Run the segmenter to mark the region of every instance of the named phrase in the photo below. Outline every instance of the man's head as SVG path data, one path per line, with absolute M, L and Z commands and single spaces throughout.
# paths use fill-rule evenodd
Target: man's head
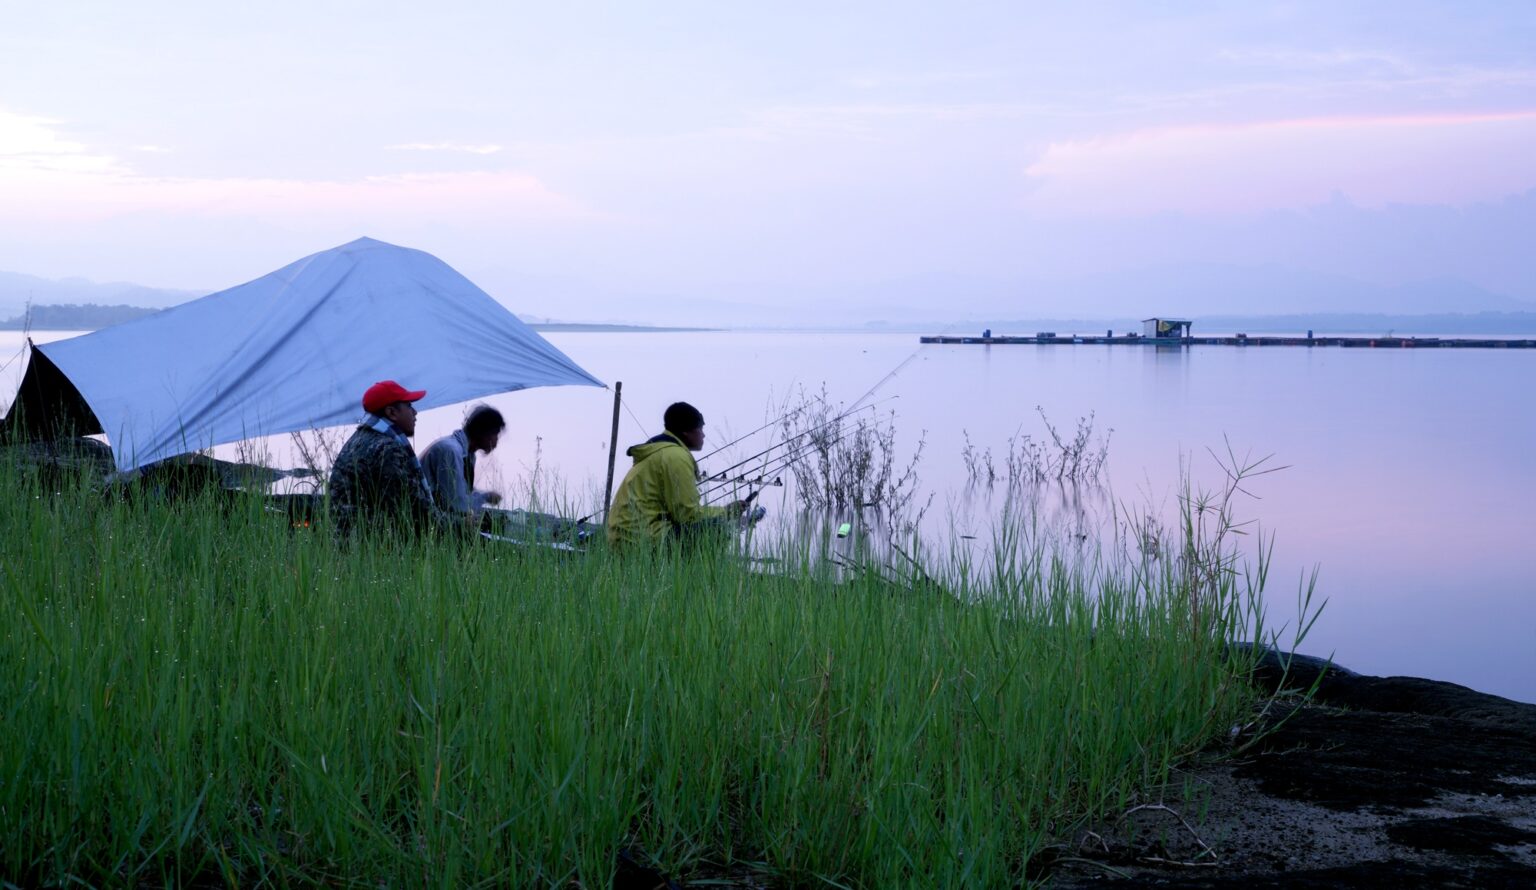
M 393 380 L 377 382 L 365 392 L 362 402 L 365 411 L 388 421 L 405 436 L 414 435 L 417 413 L 413 403 L 426 395 L 426 391 L 409 391 Z
M 677 437 L 690 451 L 698 451 L 702 449 L 705 439 L 703 415 L 693 406 L 685 402 L 678 402 L 669 406 L 664 413 L 664 426 L 667 432 Z
M 493 451 L 499 442 L 499 435 L 506 425 L 504 418 L 498 410 L 486 405 L 478 405 L 472 409 L 465 421 L 463 428 L 470 448 L 486 453 Z

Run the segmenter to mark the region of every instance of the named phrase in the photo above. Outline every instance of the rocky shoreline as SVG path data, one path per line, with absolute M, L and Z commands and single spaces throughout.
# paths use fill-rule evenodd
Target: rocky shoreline
M 1536 886 L 1536 707 L 1443 682 L 1405 677 L 1370 677 L 1298 656 L 1287 674 L 1272 653 L 1256 672 L 1255 683 L 1281 696 L 1259 729 L 1261 737 L 1240 754 L 1196 764 L 1176 775 L 1160 799 L 1132 809 L 1114 823 L 1084 832 L 1031 876 L 1049 878 L 1052 887 L 1351 888 L 1389 885 L 1484 888 Z M 1282 691 L 1314 686 L 1316 692 L 1305 702 Z

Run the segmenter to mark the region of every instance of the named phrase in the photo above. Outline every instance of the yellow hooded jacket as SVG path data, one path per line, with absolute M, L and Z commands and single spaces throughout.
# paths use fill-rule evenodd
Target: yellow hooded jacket
M 644 443 L 630 447 L 626 452 L 635 462 L 620 484 L 607 518 L 607 533 L 610 543 L 619 548 L 644 542 L 654 544 L 679 535 L 691 526 L 728 515 L 724 508 L 701 505 L 698 487 L 697 465 L 691 453 L 676 436 L 665 432 Z

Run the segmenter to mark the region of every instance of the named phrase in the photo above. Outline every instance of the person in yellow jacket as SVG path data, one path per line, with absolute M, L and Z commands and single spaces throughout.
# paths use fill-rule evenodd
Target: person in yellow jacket
M 747 504 L 739 500 L 725 507 L 702 505 L 698 488 L 698 468 L 692 453 L 701 450 L 705 441 L 704 418 L 696 408 L 684 401 L 668 406 L 664 414 L 664 432 L 641 444 L 630 447 L 626 453 L 635 460 L 615 494 L 607 519 L 607 533 L 610 543 L 621 550 L 639 544 L 656 545 L 671 539 L 685 539 L 742 514 Z

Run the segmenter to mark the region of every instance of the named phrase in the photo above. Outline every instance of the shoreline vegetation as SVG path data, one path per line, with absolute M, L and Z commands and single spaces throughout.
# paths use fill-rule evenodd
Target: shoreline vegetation
M 156 314 L 165 310 L 126 305 L 64 304 L 60 305 L 33 305 L 21 314 L 7 319 L 0 320 L 0 330 L 13 331 L 48 330 L 79 331 L 92 331 Z M 524 320 L 535 331 L 568 332 L 708 332 L 717 328 L 544 321 L 531 322 Z
M 213 488 L 172 499 L 155 490 L 108 492 L 83 476 L 49 476 L 9 459 L 1 462 L 0 589 L 12 616 L 0 644 L 0 873 L 22 885 L 190 882 L 610 886 L 622 870 L 751 886 L 1012 886 L 1037 880 L 1038 866 L 1074 832 L 1141 804 L 1190 757 L 1250 732 L 1264 703 L 1248 681 L 1258 650 L 1231 650 L 1231 640 L 1261 639 L 1266 563 L 1240 570 L 1223 499 L 1189 496 L 1172 538 L 1130 553 L 1062 545 L 1023 512 L 1002 518 L 986 562 L 913 553 L 909 579 L 833 568 L 813 541 L 787 538 L 773 549 L 772 572 L 728 552 L 702 551 L 667 559 L 428 541 L 360 540 L 341 546 L 324 527 L 295 527 L 257 495 Z
M 1536 335 L 1536 312 L 1485 311 L 1470 313 L 1317 313 L 1251 316 L 1233 315 L 1198 317 L 1200 329 L 1207 332 L 1298 333 L 1313 329 L 1320 334 L 1443 335 L 1473 334 L 1500 336 Z M 703 332 L 734 330 L 793 333 L 836 332 L 949 334 L 991 328 L 1000 335 L 1026 336 L 1045 330 L 1081 335 L 1094 335 L 1101 331 L 1141 331 L 1141 320 L 1127 318 L 1067 319 L 941 320 L 895 323 L 880 321 L 838 326 L 782 327 L 755 325 L 682 326 L 558 321 L 522 319 L 534 330 L 549 332 L 612 332 L 616 333 Z M 33 305 L 21 314 L 0 321 L 0 331 L 47 330 L 91 331 L 151 315 L 163 310 L 127 305 L 70 304 L 62 305 Z
M 79 331 L 94 330 L 143 318 L 157 313 L 162 310 L 127 305 L 66 304 L 62 305 L 36 305 L 28 307 L 23 313 L 8 319 L 0 320 L 0 330 L 15 331 L 50 330 Z

